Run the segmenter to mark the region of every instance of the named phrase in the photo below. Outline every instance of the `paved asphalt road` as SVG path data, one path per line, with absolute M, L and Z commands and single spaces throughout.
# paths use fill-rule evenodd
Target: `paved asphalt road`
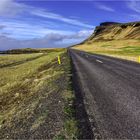
M 87 110 L 91 124 L 95 122 L 102 138 L 105 139 L 114 138 L 121 139 L 140 139 L 140 64 L 128 61 L 118 59 L 101 55 L 90 54 L 80 51 L 72 50 L 71 48 L 70 53 L 75 69 L 81 83 L 81 87 L 84 93 L 83 97 L 85 101 L 86 107 L 87 105 Z M 96 128 L 93 128 L 93 132 L 94 130 Z

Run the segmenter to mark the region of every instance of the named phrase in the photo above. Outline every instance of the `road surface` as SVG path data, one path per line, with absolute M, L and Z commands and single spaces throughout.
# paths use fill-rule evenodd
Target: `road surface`
M 84 52 L 70 49 L 70 53 L 74 67 L 79 78 L 80 85 L 83 92 L 83 97 L 88 114 L 89 118 L 91 124 L 96 123 L 96 126 L 100 134 L 103 139 L 111 139 L 109 138 L 118 139 L 140 139 L 140 64 L 115 58 L 95 54 L 91 54 Z M 92 127 L 93 131 L 96 129 Z

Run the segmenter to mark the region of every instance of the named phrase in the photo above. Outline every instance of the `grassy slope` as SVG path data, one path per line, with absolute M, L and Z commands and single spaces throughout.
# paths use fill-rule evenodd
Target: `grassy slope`
M 61 138 L 68 138 L 68 139 L 76 137 L 77 133 L 76 121 L 73 117 L 73 111 L 72 104 L 74 97 L 70 85 L 70 61 L 64 49 L 60 51 L 55 51 L 47 54 L 36 59 L 31 61 L 28 61 L 19 65 L 12 66 L 0 69 L 0 111 L 1 109 L 0 116 L 0 132 L 1 130 L 0 138 Z M 10 57 L 4 58 L 4 63 L 11 63 L 16 60 L 18 56 L 13 55 L 12 59 Z M 61 55 L 62 64 L 58 66 L 57 59 L 57 55 Z M 20 61 L 29 57 L 35 57 L 31 55 L 30 56 L 25 54 L 25 57 L 19 56 Z M 0 58 L 5 57 L 4 55 Z
M 91 42 L 87 44 L 88 43 L 86 43 L 82 45 L 78 45 L 72 48 L 77 49 L 78 49 L 89 52 L 94 53 L 107 55 L 116 57 L 124 59 L 126 59 L 138 62 L 138 58 L 140 55 L 140 41 L 138 40 L 115 40 L 111 41 L 107 41 Z

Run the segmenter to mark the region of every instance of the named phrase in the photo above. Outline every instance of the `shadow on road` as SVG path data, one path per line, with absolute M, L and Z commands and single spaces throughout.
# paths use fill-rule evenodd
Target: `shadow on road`
M 85 108 L 82 92 L 80 88 L 80 83 L 79 83 L 77 74 L 73 64 L 72 65 L 72 74 L 73 72 L 72 79 L 72 85 L 74 90 L 75 96 L 76 98 L 74 103 L 75 113 L 75 117 L 78 122 L 78 127 L 80 132 L 79 133 L 79 137 L 77 138 L 82 139 L 94 139 L 94 135 L 92 131 L 91 124 L 90 124 L 88 116 Z

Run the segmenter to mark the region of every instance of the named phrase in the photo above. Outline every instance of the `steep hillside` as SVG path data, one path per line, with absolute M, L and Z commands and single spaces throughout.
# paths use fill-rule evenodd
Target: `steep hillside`
M 91 36 L 87 41 L 94 41 L 101 40 L 99 41 L 108 40 L 112 40 L 116 39 L 114 40 L 121 39 L 140 39 L 140 22 L 135 22 L 120 24 L 122 23 L 108 22 L 103 22 L 105 23 L 101 23 L 100 26 L 98 26 L 96 27 L 94 32 Z
M 117 57 L 132 60 L 137 62 L 140 55 L 140 22 L 121 23 L 111 22 L 103 22 L 105 23 L 101 23 L 99 27 L 98 25 L 95 29 L 93 34 L 86 40 L 81 43 L 81 44 L 74 46 L 75 49 L 79 49 L 85 51 L 93 53 L 97 53 L 102 54 L 109 55 Z

